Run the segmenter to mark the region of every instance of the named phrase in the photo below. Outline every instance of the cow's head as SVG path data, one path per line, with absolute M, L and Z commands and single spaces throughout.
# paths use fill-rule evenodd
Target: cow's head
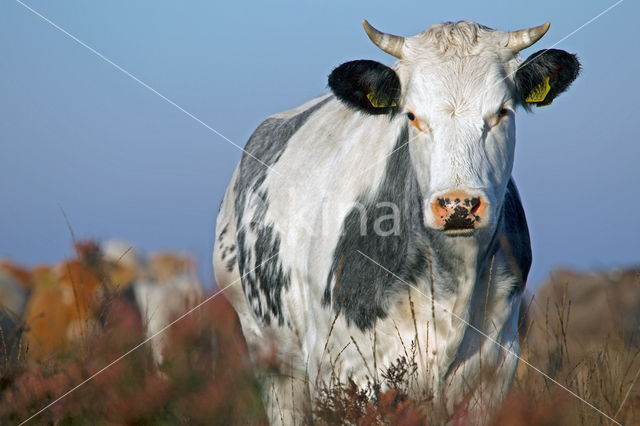
M 375 61 L 362 60 L 345 63 L 335 69 L 329 77 L 329 85 L 336 96 L 349 106 L 365 113 L 390 115 L 392 121 L 403 120 L 409 124 L 409 148 L 424 202 L 424 225 L 454 235 L 471 235 L 475 229 L 494 228 L 512 171 L 515 143 L 515 111 L 518 106 L 526 108 L 548 105 L 573 82 L 581 67 L 575 56 L 564 51 L 552 49 L 535 52 L 524 62 L 517 53 L 539 40 L 549 28 L 549 23 L 529 29 L 511 32 L 497 31 L 469 21 L 439 24 L 413 37 L 400 37 L 380 32 L 364 21 L 363 25 L 370 39 L 384 51 L 398 58 L 398 62 L 393 69 Z

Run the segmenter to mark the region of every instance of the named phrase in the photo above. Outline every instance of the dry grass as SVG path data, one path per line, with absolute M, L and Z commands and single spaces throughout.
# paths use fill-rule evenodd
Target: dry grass
M 595 407 L 619 423 L 627 425 L 640 424 L 640 348 L 638 341 L 640 330 L 633 326 L 640 316 L 638 309 L 628 310 L 614 304 L 594 310 L 591 304 L 608 292 L 609 282 L 602 282 L 601 293 L 592 294 L 591 300 L 581 301 L 577 305 L 567 292 L 570 282 L 551 289 L 560 292 L 554 297 L 544 292 L 532 306 L 529 323 L 523 339 L 523 357 L 586 401 L 582 401 L 521 362 L 508 400 L 500 413 L 498 424 L 514 424 L 607 425 L 614 423 L 598 412 Z M 623 315 L 635 317 L 634 321 L 616 321 L 612 319 Z M 586 315 L 596 322 L 585 328 L 582 317 Z
M 143 346 L 40 414 L 32 422 L 36 424 L 90 424 L 94 425 L 149 424 L 265 424 L 265 416 L 260 395 L 261 385 L 252 372 L 235 313 L 220 296 L 169 329 L 171 344 L 164 363 L 159 370 L 153 364 L 147 345 Z M 614 323 L 601 325 L 610 328 L 600 346 L 581 347 L 580 337 L 571 334 L 572 310 L 576 309 L 569 299 L 548 304 L 544 315 L 532 316 L 534 323 L 528 325 L 523 344 L 523 357 L 617 421 L 626 425 L 640 424 L 640 350 L 626 330 L 617 329 Z M 102 329 L 97 335 L 89 336 L 73 347 L 39 362 L 29 361 L 28 348 L 18 345 L 12 354 L 0 354 L 0 424 L 17 424 L 26 419 L 142 341 L 144 337 L 142 324 L 130 306 L 114 295 L 102 311 Z M 411 357 L 402 357 L 386 370 L 379 371 L 379 381 L 371 381 L 368 387 L 360 388 L 351 382 L 331 381 L 331 386 L 320 389 L 313 405 L 313 419 L 316 424 L 395 424 L 408 425 L 443 424 L 429 396 L 416 400 L 409 397 L 409 386 L 415 376 L 416 366 Z M 492 423 L 498 425 L 604 425 L 612 423 L 586 404 L 521 363 L 512 390 Z

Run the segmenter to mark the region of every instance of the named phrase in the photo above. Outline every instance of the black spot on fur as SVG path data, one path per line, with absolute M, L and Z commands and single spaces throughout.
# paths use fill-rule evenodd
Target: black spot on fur
M 520 287 L 516 287 L 512 290 L 512 294 L 519 294 L 524 290 L 532 262 L 532 255 L 529 231 L 523 206 L 522 205 L 518 191 L 513 181 L 514 180 L 510 180 L 508 185 L 502 210 L 502 215 L 501 219 L 507 244 L 502 247 L 506 255 L 512 271 L 515 275 L 519 275 L 522 278 Z
M 546 77 L 550 77 L 550 90 L 543 101 L 535 103 L 538 106 L 548 105 L 561 93 L 567 90 L 580 73 L 581 67 L 576 55 L 557 49 L 549 49 L 536 52 L 529 56 L 520 66 L 516 73 L 515 80 L 517 90 L 520 102 L 527 108 L 531 105 L 525 101 L 525 100 L 538 84 L 542 83 Z
M 237 243 L 239 248 L 238 257 L 238 266 L 241 273 L 241 283 L 246 297 L 247 297 L 249 304 L 258 318 L 263 318 L 263 307 L 260 298 L 259 286 L 257 285 L 255 274 L 250 270 L 249 265 L 253 265 L 252 254 L 251 250 L 244 250 L 241 248 L 246 247 L 246 232 L 241 228 L 236 234 Z M 266 318 L 265 323 L 269 323 L 269 318 Z M 246 273 L 242 273 L 242 271 L 247 271 Z
M 225 225 L 221 231 L 218 237 L 218 241 L 221 242 L 228 231 L 228 224 L 225 224 Z
M 357 60 L 344 63 L 333 70 L 328 79 L 329 86 L 338 99 L 350 107 L 371 114 L 387 114 L 397 112 L 401 90 L 401 85 L 398 77 L 392 69 L 378 62 L 369 60 Z
M 226 266 L 228 272 L 232 272 L 236 264 L 237 260 L 237 256 L 234 255 L 227 261 Z
M 223 246 L 221 243 L 220 247 L 221 253 L 220 257 L 222 261 L 226 261 L 228 271 L 232 271 L 234 264 L 235 266 L 236 258 L 235 251 L 236 247 L 235 243 L 230 246 Z
M 256 255 L 255 264 L 260 266 L 256 268 L 255 273 L 259 287 L 263 294 L 266 301 L 266 313 L 277 319 L 280 326 L 284 324 L 284 319 L 282 308 L 281 294 L 284 289 L 289 287 L 290 279 L 290 272 L 284 270 L 278 256 L 281 242 L 279 235 L 272 226 L 262 226 L 257 232 L 257 236 L 254 248 Z
M 361 232 L 361 210 L 355 206 L 344 220 L 340 237 L 334 252 L 332 264 L 323 297 L 323 304 L 328 306 L 333 298 L 333 308 L 362 330 L 370 328 L 377 319 L 386 317 L 386 310 L 389 296 L 406 286 L 393 275 L 394 274 L 405 280 L 411 280 L 426 271 L 426 262 L 423 252 L 416 246 L 416 240 L 423 229 L 421 199 L 414 170 L 410 160 L 409 151 L 407 144 L 408 132 L 406 126 L 399 137 L 395 149 L 399 149 L 389 158 L 383 181 L 373 199 L 359 201 L 365 206 L 366 216 L 362 215 L 362 219 L 366 221 L 366 232 Z M 397 232 L 389 233 L 390 229 L 382 229 L 384 235 L 379 235 L 374 231 L 375 219 L 391 214 L 391 207 L 379 207 L 380 202 L 391 202 L 400 208 L 400 215 Z M 362 255 L 369 257 L 384 267 L 384 269 Z M 393 273 L 386 272 L 385 268 Z

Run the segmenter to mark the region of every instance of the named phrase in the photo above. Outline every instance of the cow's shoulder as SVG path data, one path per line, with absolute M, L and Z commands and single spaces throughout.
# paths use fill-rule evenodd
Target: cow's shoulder
M 422 203 L 415 172 L 410 159 L 408 130 L 406 125 L 397 137 L 395 148 L 387 159 L 384 175 L 376 190 L 369 194 L 362 194 L 344 218 L 337 244 L 333 251 L 332 263 L 326 281 L 322 302 L 324 306 L 333 306 L 334 310 L 344 316 L 349 324 L 353 324 L 363 331 L 373 326 L 377 320 L 387 317 L 389 296 L 404 288 L 404 282 L 413 280 L 415 273 L 426 269 L 425 257 L 416 241 L 423 238 Z
M 255 190 L 262 184 L 271 167 L 275 165 L 285 150 L 290 139 L 309 119 L 312 115 L 325 105 L 333 96 L 325 95 L 314 99 L 296 108 L 270 116 L 258 126 L 249 139 L 244 149 L 239 168 L 238 178 L 236 182 L 236 190 L 238 194 L 248 189 Z

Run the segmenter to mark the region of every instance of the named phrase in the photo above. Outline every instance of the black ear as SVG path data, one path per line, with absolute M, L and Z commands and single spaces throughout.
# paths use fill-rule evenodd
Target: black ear
M 372 114 L 390 114 L 398 110 L 398 104 L 401 92 L 401 85 L 398 77 L 392 69 L 380 63 L 369 60 L 357 60 L 345 63 L 339 66 L 329 75 L 328 82 L 329 86 L 337 98 L 352 108 Z
M 549 105 L 558 95 L 566 90 L 580 73 L 581 66 L 576 56 L 565 51 L 554 49 L 549 49 L 535 52 L 522 63 L 517 71 L 515 80 L 519 98 L 522 103 L 526 108 L 534 104 L 539 107 Z

